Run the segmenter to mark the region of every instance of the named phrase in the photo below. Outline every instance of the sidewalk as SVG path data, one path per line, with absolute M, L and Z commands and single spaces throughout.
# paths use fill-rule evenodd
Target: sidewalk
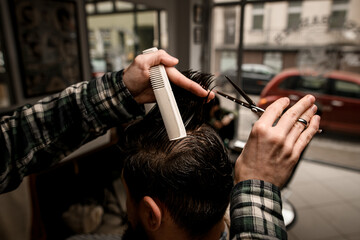
M 350 240 L 360 239 L 360 173 L 358 172 L 303 160 L 296 170 L 295 175 L 288 187 L 283 192 L 283 197 L 289 195 L 288 199 L 294 207 L 296 213 L 295 222 L 289 227 L 288 234 L 289 240 L 339 240 L 343 239 Z
M 333 165 L 360 171 L 360 136 L 359 139 L 350 139 L 353 137 L 349 136 L 341 139 L 340 137 L 336 139 L 332 136 L 330 136 L 323 132 L 323 136 L 316 136 L 311 142 L 307 150 L 304 155 L 304 159 L 326 163 Z

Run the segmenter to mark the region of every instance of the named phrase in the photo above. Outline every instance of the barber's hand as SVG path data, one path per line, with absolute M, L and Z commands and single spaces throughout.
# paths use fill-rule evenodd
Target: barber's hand
M 318 108 L 314 105 L 315 99 L 312 95 L 307 95 L 298 102 L 281 116 L 281 114 L 289 104 L 289 98 L 281 98 L 269 106 L 259 120 L 255 123 L 248 140 L 241 154 L 237 160 L 235 166 L 235 183 L 250 179 L 257 179 L 269 182 L 281 188 L 290 176 L 295 165 L 299 159 L 301 153 L 318 130 L 320 122 L 320 117 L 315 114 Z M 304 119 L 310 124 L 306 130 L 304 125 L 296 120 L 300 118 Z M 280 117 L 278 123 L 273 127 L 274 122 Z
M 171 56 L 163 50 L 158 51 L 153 53 L 145 54 L 140 55 L 136 57 L 130 66 L 124 70 L 123 80 L 126 86 L 136 101 L 140 104 L 154 102 L 155 98 L 150 82 L 149 78 L 150 74 L 150 67 L 158 65 L 163 64 L 165 68 L 170 81 L 179 86 L 191 92 L 200 97 L 206 97 L 209 93 L 205 90 L 198 84 L 191 80 L 187 78 L 177 70 L 174 66 L 178 63 L 178 59 Z M 214 93 L 211 92 L 209 97 L 210 99 L 214 98 Z

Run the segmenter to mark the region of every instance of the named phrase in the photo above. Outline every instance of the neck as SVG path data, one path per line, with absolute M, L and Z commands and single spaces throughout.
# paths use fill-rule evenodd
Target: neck
M 174 224 L 169 224 L 168 226 L 164 226 L 158 231 L 150 233 L 148 232 L 149 239 L 154 240 L 162 240 L 169 239 L 176 240 L 191 239 L 187 233 L 176 225 Z M 225 230 L 225 224 L 224 220 L 220 220 L 207 234 L 195 239 L 202 240 L 200 239 L 213 240 L 219 240 L 220 237 Z
M 213 240 L 219 240 L 220 238 L 220 237 L 225 230 L 225 223 L 223 219 L 217 223 L 205 236 L 200 239 Z

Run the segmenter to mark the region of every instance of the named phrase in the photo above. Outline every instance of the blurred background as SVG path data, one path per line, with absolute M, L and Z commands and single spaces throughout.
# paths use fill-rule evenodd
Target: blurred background
M 316 96 L 323 132 L 317 135 L 305 151 L 301 161 L 284 194 L 291 204 L 293 217 L 288 225 L 290 239 L 360 239 L 360 14 L 360 0 L 306 0 L 302 1 L 262 0 L 150 0 L 118 1 L 114 0 L 1 0 L 0 5 L 0 114 L 3 115 L 26 103 L 33 103 L 46 96 L 60 91 L 71 84 L 102 76 L 105 72 L 123 69 L 143 50 L 154 46 L 164 49 L 181 60 L 177 67 L 181 70 L 193 69 L 211 73 L 217 78 L 213 86 L 236 97 L 236 93 L 226 81 L 224 75 L 229 77 L 245 90 L 263 109 L 280 97 L 289 97 L 293 103 L 309 92 Z M 114 132 L 110 130 L 107 135 L 85 146 L 68 158 L 66 163 L 48 173 L 31 176 L 16 191 L 0 196 L 0 239 L 65 239 L 77 233 L 119 233 L 111 229 L 123 224 L 120 220 L 113 227 L 99 231 L 97 224 L 92 231 L 76 230 L 64 221 L 63 213 L 76 203 L 101 205 L 112 196 L 121 208 L 114 185 L 119 173 L 114 173 L 110 179 L 100 177 L 92 182 L 86 181 L 91 174 L 107 176 L 116 152 L 112 147 Z M 247 109 L 242 109 L 226 99 L 219 99 L 220 108 L 223 112 L 215 117 L 231 114 L 233 136 L 224 136 L 224 142 L 235 156 L 240 148 L 237 144 L 245 141 L 257 117 Z M 96 167 L 96 154 L 105 154 L 110 160 L 101 171 Z M 94 161 L 94 166 L 82 162 Z M 97 196 L 88 196 L 97 191 Z

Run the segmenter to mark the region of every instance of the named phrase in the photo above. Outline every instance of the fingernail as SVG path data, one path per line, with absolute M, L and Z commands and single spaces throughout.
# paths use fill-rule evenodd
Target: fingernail
M 312 107 L 312 112 L 315 114 L 317 111 L 317 106 L 314 104 Z
M 207 102 L 208 103 L 215 98 L 215 93 L 212 91 L 208 91 Z
M 307 98 L 311 101 L 315 101 L 315 97 L 312 95 L 308 95 Z
M 288 105 L 290 103 L 290 99 L 287 97 L 283 97 L 283 100 L 287 102 Z

